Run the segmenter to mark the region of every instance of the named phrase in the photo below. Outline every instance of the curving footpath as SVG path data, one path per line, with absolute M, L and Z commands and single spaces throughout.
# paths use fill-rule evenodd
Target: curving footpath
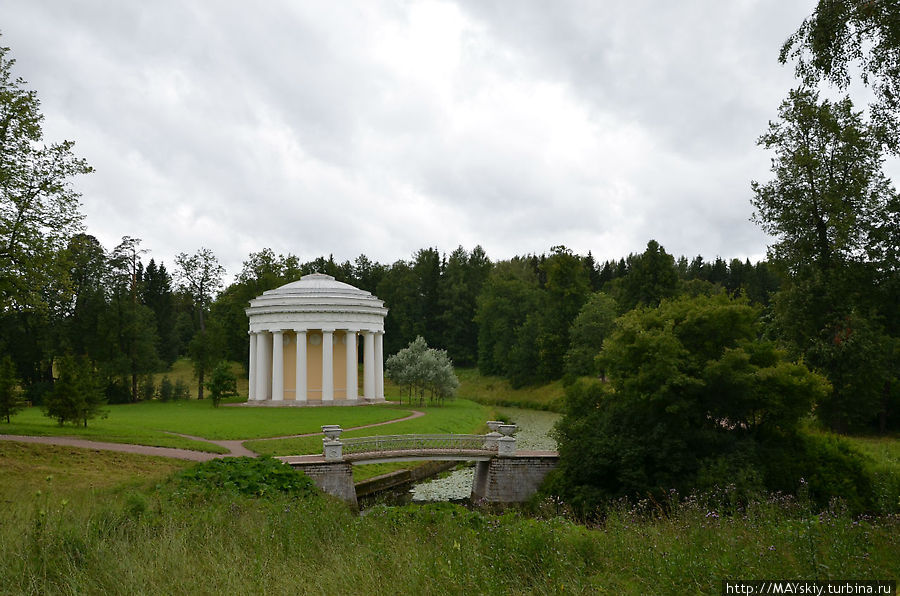
M 230 451 L 226 454 L 211 453 L 180 448 L 159 447 L 125 443 L 115 443 L 60 436 L 37 436 L 0 434 L 0 440 L 5 440 L 21 442 L 65 446 L 157 456 L 202 462 L 225 457 L 258 457 L 257 453 L 245 447 L 243 443 L 249 440 L 271 440 L 320 436 L 321 432 L 252 439 L 230 440 L 211 440 L 200 437 L 176 433 L 169 434 L 217 445 Z M 403 418 L 353 427 L 343 430 L 351 431 L 393 424 L 410 420 L 424 416 L 425 412 L 412 410 L 412 414 Z

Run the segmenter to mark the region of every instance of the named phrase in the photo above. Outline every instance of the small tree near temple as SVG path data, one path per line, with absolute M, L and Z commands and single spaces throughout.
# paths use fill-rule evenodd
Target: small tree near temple
M 411 403 L 415 398 L 421 405 L 427 392 L 432 402 L 437 401 L 443 403 L 444 399 L 451 398 L 455 395 L 459 382 L 453 370 L 452 363 L 445 350 L 429 349 L 423 337 L 419 336 L 407 346 L 386 360 L 386 373 L 388 378 L 405 390 Z
M 209 378 L 205 384 L 214 407 L 218 407 L 223 398 L 237 396 L 237 382 L 236 377 L 226 361 L 221 361 L 212 370 Z
M 59 376 L 55 383 L 52 391 L 46 400 L 44 408 L 45 415 L 57 419 L 60 425 L 70 421 L 75 424 L 82 423 L 86 428 L 88 420 L 103 414 L 101 408 L 105 401 L 105 397 L 92 367 L 86 358 L 68 355 L 61 358 L 58 365 Z
M 0 360 L 0 417 L 5 417 L 8 424 L 12 416 L 24 407 L 25 403 L 21 397 L 21 392 L 13 361 L 7 356 Z

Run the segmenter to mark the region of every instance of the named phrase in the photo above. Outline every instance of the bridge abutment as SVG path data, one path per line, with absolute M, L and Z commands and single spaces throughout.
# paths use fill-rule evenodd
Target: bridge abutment
M 318 488 L 327 494 L 334 496 L 346 502 L 354 508 L 358 508 L 356 492 L 353 480 L 352 463 L 339 461 L 341 462 L 291 463 L 293 467 L 302 471 L 309 477 Z
M 474 502 L 505 503 L 524 502 L 536 493 L 547 474 L 557 466 L 558 454 L 544 454 L 526 455 L 518 454 L 511 457 L 495 457 L 488 461 L 477 461 L 471 496 Z

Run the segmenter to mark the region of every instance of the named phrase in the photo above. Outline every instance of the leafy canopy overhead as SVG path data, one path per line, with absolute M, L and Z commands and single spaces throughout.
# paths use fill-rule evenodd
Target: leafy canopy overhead
M 22 310 L 40 310 L 47 307 L 47 289 L 57 287 L 64 272 L 55 257 L 66 245 L 69 238 L 82 229 L 83 216 L 79 211 L 79 194 L 70 186 L 73 176 L 93 171 L 84 160 L 76 158 L 72 153 L 73 142 L 65 141 L 48 146 L 43 144 L 42 119 L 36 92 L 25 88 L 25 81 L 12 75 L 12 67 L 16 62 L 8 57 L 9 48 L 0 46 L 0 313 L 11 308 Z
M 872 115 L 885 142 L 896 152 L 900 147 L 897 136 L 900 110 L 900 8 L 896 0 L 819 0 L 814 12 L 782 46 L 779 56 L 781 64 L 791 59 L 796 61 L 796 73 L 806 86 L 813 87 L 823 81 L 845 91 L 850 85 L 857 71 L 860 80 L 874 91 L 875 99 L 872 105 Z

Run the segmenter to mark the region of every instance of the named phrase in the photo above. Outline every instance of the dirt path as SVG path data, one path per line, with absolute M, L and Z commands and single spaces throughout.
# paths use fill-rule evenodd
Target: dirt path
M 29 443 L 34 443 L 74 447 L 150 455 L 174 458 L 201 462 L 230 455 L 231 454 L 219 454 L 185 449 L 160 447 L 133 444 L 102 442 L 71 437 L 10 435 L 2 434 L 0 440 L 5 440 Z
M 206 438 L 171 432 L 170 434 L 223 447 L 230 451 L 226 455 L 179 448 L 158 447 L 134 444 L 105 442 L 61 436 L 33 436 L 0 434 L 0 440 L 67 446 L 167 457 L 201 462 L 224 457 L 256 457 L 258 454 L 245 447 L 243 443 L 249 440 L 269 440 L 308 437 L 321 435 L 321 432 L 256 439 L 228 440 L 210 440 Z M 412 410 L 412 414 L 402 418 L 344 429 L 349 431 L 388 425 L 410 420 L 424 416 L 424 412 Z

